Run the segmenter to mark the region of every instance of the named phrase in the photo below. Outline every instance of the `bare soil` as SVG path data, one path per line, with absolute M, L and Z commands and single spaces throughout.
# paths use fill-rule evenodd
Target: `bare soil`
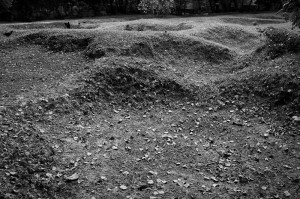
M 266 39 L 262 33 L 265 28 L 271 26 L 281 29 L 288 29 L 292 26 L 275 15 L 269 14 L 152 19 L 141 19 L 134 17 L 69 20 L 74 29 L 63 29 L 63 21 L 20 24 L 1 24 L 0 34 L 0 198 L 10 199 L 25 198 L 85 198 L 89 199 L 108 198 L 183 198 L 188 199 L 199 198 L 287 198 L 296 199 L 300 197 L 300 64 L 299 53 L 287 51 L 272 59 L 264 54 Z M 13 30 L 9 37 L 2 34 Z

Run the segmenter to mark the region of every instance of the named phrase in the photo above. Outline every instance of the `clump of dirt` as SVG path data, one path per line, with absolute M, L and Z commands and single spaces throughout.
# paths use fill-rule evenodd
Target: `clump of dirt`
M 36 33 L 33 33 L 20 38 L 21 41 L 26 43 L 42 45 L 50 50 L 57 52 L 57 51 L 70 52 L 80 51 L 86 49 L 92 39 L 91 36 L 86 35 L 82 34 L 51 34 L 44 32 L 40 32 Z
M 236 47 L 245 50 L 253 49 L 252 50 L 256 47 L 261 43 L 258 35 L 246 31 L 240 28 L 234 28 L 227 26 L 219 26 L 208 29 L 206 32 L 202 33 L 198 33 L 194 34 L 194 36 L 201 37 L 205 39 L 219 43 L 228 46 L 232 47 Z
M 277 24 L 284 23 L 287 21 L 283 20 L 265 19 L 262 19 L 246 18 L 222 18 L 222 21 L 226 23 L 230 23 L 242 25 L 249 26 L 255 25 L 272 24 Z
M 150 103 L 164 103 L 171 100 L 184 100 L 182 96 L 192 99 L 194 96 L 193 92 L 183 86 L 172 79 L 161 77 L 152 70 L 148 68 L 139 67 L 126 64 L 122 66 L 119 65 L 99 68 L 93 70 L 89 72 L 88 78 L 85 78 L 85 86 L 75 90 L 73 94 L 75 98 L 79 99 L 80 102 L 96 102 L 103 99 L 111 103 L 126 104 L 132 106 L 139 105 L 146 106 Z
M 228 48 L 226 48 L 216 45 L 210 44 L 206 44 L 198 40 L 187 38 L 177 37 L 166 34 L 162 37 L 160 39 L 153 42 L 154 49 L 161 55 L 170 56 L 170 55 L 176 57 L 176 58 L 187 57 L 194 60 L 205 61 L 215 63 L 219 63 L 225 61 L 231 60 L 233 56 L 232 55 Z
M 194 27 L 191 25 L 189 25 L 185 23 L 181 23 L 177 25 L 172 25 L 154 24 L 146 24 L 143 23 L 139 24 L 127 24 L 124 29 L 124 30 L 131 31 L 178 31 L 191 29 Z

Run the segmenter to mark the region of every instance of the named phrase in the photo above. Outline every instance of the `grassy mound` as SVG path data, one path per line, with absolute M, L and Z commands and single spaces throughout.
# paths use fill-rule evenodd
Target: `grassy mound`
M 187 38 L 171 36 L 171 35 L 166 34 L 159 40 L 153 42 L 154 49 L 162 55 L 168 56 L 169 55 L 176 57 L 176 58 L 187 57 L 194 60 L 202 61 L 206 61 L 214 63 L 219 63 L 225 61 L 232 60 L 232 55 L 228 49 L 217 45 L 209 44 L 204 43 L 198 40 Z
M 296 113 L 300 113 L 300 70 L 299 66 L 295 65 L 290 67 L 285 67 L 278 69 L 271 68 L 267 70 L 263 68 L 251 71 L 248 75 L 243 75 L 242 78 L 232 80 L 228 81 L 220 87 L 222 92 L 221 95 L 228 99 L 237 99 L 249 101 L 258 101 L 262 100 L 274 108 L 278 108 L 283 107 L 292 112 Z
M 232 55 L 228 49 L 217 45 L 209 44 L 199 40 L 190 38 L 174 36 L 170 34 L 166 33 L 151 36 L 147 36 L 127 33 L 107 32 L 99 32 L 96 37 L 93 33 L 77 32 L 64 32 L 60 33 L 52 32 L 39 32 L 35 33 L 31 33 L 18 39 L 27 44 L 36 44 L 41 45 L 55 52 L 60 51 L 67 52 L 80 51 L 84 51 L 87 56 L 94 59 L 106 56 L 130 56 L 148 58 L 164 59 L 165 57 L 180 58 L 186 57 L 194 60 L 218 63 L 232 59 Z
M 63 22 L 58 22 L 46 23 L 48 22 L 42 23 L 34 23 L 22 24 L 10 25 L 7 27 L 14 29 L 26 30 L 35 29 L 56 29 L 54 28 L 61 29 L 66 29 L 65 23 L 67 23 L 67 21 Z M 98 27 L 98 25 L 83 23 L 69 23 L 71 24 L 70 29 L 93 29 Z
M 205 39 L 219 43 L 228 46 L 236 47 L 242 49 L 246 50 L 253 49 L 257 46 L 258 46 L 260 42 L 259 40 L 259 36 L 255 34 L 251 33 L 239 28 L 234 28 L 227 26 L 216 26 L 218 27 L 209 28 L 207 32 L 203 33 L 194 34 L 194 36 L 201 37 Z
M 137 57 L 150 58 L 163 59 L 166 57 L 180 58 L 187 57 L 194 60 L 211 62 L 216 63 L 232 59 L 232 55 L 228 49 L 220 46 L 211 44 L 207 44 L 201 41 L 193 39 L 183 37 L 179 37 L 173 36 L 169 34 L 162 34 L 154 36 L 139 36 L 131 35 L 129 36 L 126 32 L 124 35 L 120 34 L 113 33 L 108 36 L 104 35 L 100 37 L 95 38 L 93 42 L 89 45 L 86 51 L 86 56 L 93 58 L 100 58 L 100 57 L 113 55 L 120 56 L 133 56 Z
M 268 28 L 264 30 L 264 34 L 266 39 L 266 44 L 257 50 L 257 53 L 261 53 L 266 55 L 265 56 L 270 58 L 273 59 L 278 57 L 287 53 L 296 53 L 300 51 L 300 35 L 295 33 L 293 33 L 283 29 L 278 29 L 271 27 Z
M 226 23 L 230 23 L 242 25 L 249 26 L 251 26 L 255 24 L 257 25 L 270 24 L 276 24 L 285 23 L 285 20 L 281 20 L 267 19 L 262 19 L 246 18 L 222 18 L 222 21 Z
M 17 29 L 21 29 L 25 30 L 30 29 L 46 29 L 50 28 L 48 29 L 57 28 L 65 28 L 65 24 L 62 22 L 55 22 L 51 23 L 33 23 L 23 24 L 9 25 L 10 28 Z
M 139 24 L 127 24 L 124 28 L 124 30 L 131 31 L 178 31 L 192 29 L 193 27 L 193 26 L 185 24 L 186 23 L 181 23 L 177 25 L 172 25 L 154 24 L 148 24 L 143 23 Z
M 84 34 L 80 34 L 54 33 L 40 32 L 36 32 L 38 33 L 32 33 L 20 38 L 20 41 L 32 44 L 42 45 L 50 50 L 55 51 L 71 52 L 83 50 L 88 46 L 91 40 L 91 36 L 89 36 Z
M 153 58 L 155 53 L 152 45 L 150 41 L 145 40 L 141 40 L 133 43 L 128 46 L 119 46 L 121 47 L 113 46 L 107 46 L 100 43 L 91 43 L 87 48 L 85 51 L 85 55 L 86 55 L 90 58 L 96 59 L 99 58 L 106 56 L 111 56 L 115 55 L 142 57 L 149 58 Z
M 110 59 L 109 63 L 101 62 L 102 66 L 90 71 L 85 79 L 85 84 L 82 88 L 76 89 L 72 95 L 81 102 L 96 102 L 104 100 L 110 103 L 114 103 L 133 106 L 137 105 L 142 106 L 157 103 L 164 103 L 168 101 L 177 100 L 192 99 L 194 96 L 193 92 L 185 86 L 182 85 L 175 79 L 164 77 L 158 74 L 148 66 L 142 66 L 134 62 L 129 62 L 123 59 L 122 60 L 123 65 L 119 62 L 112 64 Z

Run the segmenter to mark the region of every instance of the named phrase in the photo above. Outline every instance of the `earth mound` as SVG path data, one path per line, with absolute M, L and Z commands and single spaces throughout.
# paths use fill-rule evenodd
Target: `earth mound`
M 259 71 L 255 70 L 249 73 L 251 75 L 246 75 L 239 79 L 230 80 L 226 84 L 221 86 L 222 96 L 228 99 L 232 99 L 250 101 L 260 101 L 269 105 L 273 108 L 283 108 L 287 110 L 292 113 L 300 113 L 300 75 L 299 70 L 296 65 L 284 68 L 270 71 L 261 69 Z
M 273 59 L 289 53 L 296 53 L 300 52 L 300 36 L 299 34 L 287 31 L 287 30 L 270 27 L 269 27 L 262 31 L 266 39 L 265 45 L 262 46 L 256 50 L 256 54 L 261 54 L 266 57 L 269 58 Z
M 65 23 L 67 23 L 67 21 L 63 22 L 58 22 L 46 23 L 48 22 L 42 23 L 32 23 L 20 24 L 10 25 L 7 27 L 14 29 L 26 30 L 37 29 L 56 29 L 54 28 L 61 29 L 67 29 Z M 76 23 L 76 24 L 71 22 L 70 25 L 70 29 L 93 29 L 99 27 L 96 25 L 92 24 L 80 23 Z
M 124 30 L 129 31 L 178 31 L 191 29 L 194 27 L 185 23 L 181 23 L 177 25 L 173 25 L 155 24 L 149 24 L 142 23 L 138 24 L 127 24 L 124 28 Z
M 76 89 L 72 95 L 81 102 L 95 102 L 104 100 L 110 103 L 114 103 L 132 106 L 139 105 L 147 105 L 155 103 L 166 103 L 170 101 L 176 100 L 193 99 L 195 95 L 193 91 L 177 82 L 176 80 L 158 75 L 157 72 L 146 66 L 141 66 L 135 63 L 126 63 L 122 65 L 116 64 L 114 66 L 101 63 L 105 66 L 98 67 L 90 71 L 85 79 L 85 84 L 82 88 Z
M 172 56 L 178 58 L 187 57 L 194 60 L 202 61 L 206 61 L 214 63 L 218 63 L 231 60 L 233 56 L 229 49 L 217 45 L 204 43 L 204 42 L 190 38 L 178 37 L 166 34 L 158 40 L 153 42 L 154 49 L 161 55 L 168 56 Z
M 155 53 L 155 51 L 151 42 L 146 40 L 140 40 L 142 41 L 137 41 L 133 43 L 128 46 L 119 46 L 121 47 L 115 46 L 107 45 L 99 43 L 91 43 L 86 49 L 84 53 L 90 58 L 95 59 L 101 58 L 105 56 L 107 57 L 116 55 L 119 56 L 131 56 L 149 58 L 153 58 Z
M 38 32 L 36 33 L 32 33 L 20 38 L 20 41 L 23 42 L 31 44 L 41 45 L 47 48 L 52 51 L 59 52 L 57 51 L 69 52 L 80 51 L 86 49 L 86 48 L 89 44 L 92 38 L 91 37 L 84 34 L 64 34 L 56 33 L 58 34 L 52 33 L 42 32 Z
M 60 51 L 65 52 L 84 51 L 84 54 L 91 58 L 101 58 L 107 56 L 133 56 L 147 58 L 163 59 L 167 57 L 178 58 L 188 57 L 187 58 L 199 61 L 205 61 L 213 63 L 218 63 L 231 60 L 233 57 L 233 53 L 228 49 L 218 45 L 210 44 L 200 40 L 192 38 L 176 36 L 166 33 L 150 36 L 143 36 L 131 35 L 128 33 L 123 33 L 109 32 L 112 34 L 107 34 L 107 32 L 101 32 L 96 36 L 92 33 L 88 34 L 84 32 L 65 32 L 61 33 L 42 31 L 41 32 L 31 33 L 17 39 L 26 44 L 34 44 L 43 46 L 52 51 L 56 52 Z
M 247 26 L 251 26 L 255 24 L 259 25 L 268 24 L 278 24 L 287 22 L 284 20 L 266 19 L 248 18 L 243 18 L 242 17 L 238 18 L 222 18 L 222 21 L 226 23 L 229 23 L 242 25 Z
M 254 50 L 255 47 L 259 46 L 260 42 L 261 44 L 259 35 L 257 35 L 253 33 L 248 32 L 240 28 L 235 28 L 227 26 L 218 26 L 211 28 L 207 31 L 203 33 L 194 34 L 194 36 L 201 37 L 208 40 L 216 42 L 229 47 L 235 47 L 244 50 Z

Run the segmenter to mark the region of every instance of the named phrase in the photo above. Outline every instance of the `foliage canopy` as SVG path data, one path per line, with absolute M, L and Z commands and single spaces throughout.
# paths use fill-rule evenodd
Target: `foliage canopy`
M 171 14 L 172 10 L 175 6 L 175 1 L 173 0 L 141 0 L 139 4 L 138 9 L 145 12 L 145 13 L 161 15 L 166 15 Z
M 283 9 L 281 10 L 286 18 L 292 21 L 293 23 L 293 27 L 299 27 L 300 29 L 300 1 L 298 0 L 285 0 L 285 4 L 283 5 Z

